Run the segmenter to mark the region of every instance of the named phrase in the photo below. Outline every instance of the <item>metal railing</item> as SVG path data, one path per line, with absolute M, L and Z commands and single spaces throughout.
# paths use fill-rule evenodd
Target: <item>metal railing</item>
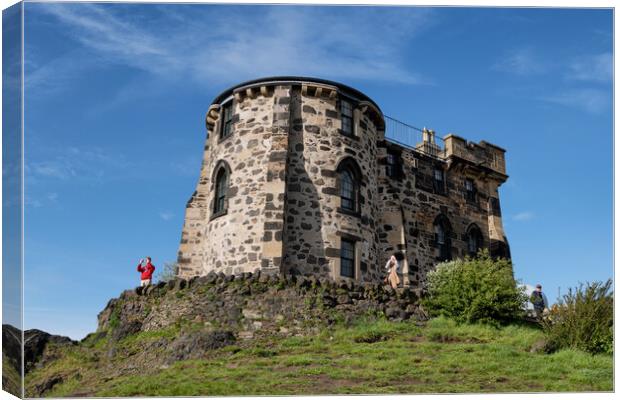
M 385 138 L 389 141 L 433 157 L 442 157 L 445 148 L 443 139 L 436 136 L 432 130 L 422 129 L 416 127 L 405 123 L 388 116 L 384 116 L 386 125 L 385 128 Z

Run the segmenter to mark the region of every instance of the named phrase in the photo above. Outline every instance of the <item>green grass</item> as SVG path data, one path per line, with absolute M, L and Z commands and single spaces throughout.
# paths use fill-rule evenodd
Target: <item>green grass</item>
M 614 359 L 608 355 L 591 355 L 579 351 L 567 350 L 552 354 L 530 353 L 530 348 L 544 336 L 537 328 L 516 325 L 500 328 L 478 325 L 458 325 L 449 319 L 437 318 L 421 328 L 410 322 L 395 323 L 383 321 L 363 322 L 348 328 L 342 327 L 324 331 L 314 336 L 263 339 L 250 342 L 243 342 L 214 351 L 205 359 L 176 362 L 168 366 L 149 365 L 132 374 L 118 374 L 106 381 L 91 378 L 95 373 L 101 378 L 103 370 L 82 372 L 80 382 L 70 380 L 57 386 L 50 394 L 56 396 L 71 394 L 79 386 L 93 396 L 136 396 L 261 395 L 374 393 L 461 393 L 482 392 L 613 391 L 612 367 Z M 124 345 L 150 340 L 159 334 L 140 334 L 124 341 Z M 167 331 L 159 337 L 173 335 L 174 331 Z
M 2 356 L 2 366 L 3 390 L 4 390 L 14 395 L 14 396 L 21 397 L 21 377 L 19 371 L 15 369 L 4 353 Z

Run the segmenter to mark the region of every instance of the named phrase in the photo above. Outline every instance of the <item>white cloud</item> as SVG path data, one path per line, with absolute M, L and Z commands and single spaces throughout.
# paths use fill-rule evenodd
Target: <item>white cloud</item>
M 573 89 L 551 95 L 541 97 L 541 99 L 548 102 L 581 109 L 594 114 L 600 113 L 604 111 L 609 107 L 611 100 L 611 93 L 605 90 L 588 88 L 582 89 Z
M 174 214 L 170 212 L 164 211 L 163 211 L 159 213 L 160 218 L 164 220 L 164 221 L 168 221 L 172 219 L 174 216 Z
M 567 74 L 567 78 L 581 81 L 606 82 L 611 81 L 613 74 L 613 57 L 611 53 L 603 53 L 596 55 L 585 55 L 573 61 L 569 66 L 569 71 Z
M 496 62 L 492 67 L 492 69 L 524 76 L 540 74 L 546 72 L 548 68 L 546 64 L 543 62 L 541 57 L 536 54 L 531 48 L 522 48 L 514 50 L 508 54 L 502 59 Z
M 126 6 L 67 3 L 39 3 L 36 8 L 53 16 L 63 23 L 64 32 L 96 56 L 97 62 L 121 64 L 151 73 L 163 80 L 190 79 L 202 85 L 229 83 L 260 76 L 281 75 L 313 75 L 330 78 L 369 79 L 412 84 L 429 82 L 411 69 L 402 56 L 403 50 L 419 32 L 436 22 L 428 9 L 414 8 L 368 8 L 332 7 L 328 9 L 313 7 L 259 7 L 253 14 L 236 12 L 229 8 L 225 18 L 221 18 L 219 6 L 199 8 L 193 7 L 190 14 L 177 7 L 164 8 L 156 14 L 142 15 Z M 53 71 L 69 63 L 70 53 L 64 58 L 54 61 L 57 65 L 47 65 L 48 71 L 32 71 L 31 84 L 44 84 Z
M 513 220 L 518 221 L 526 221 L 530 220 L 534 218 L 534 213 L 530 211 L 525 211 L 515 214 L 512 218 Z

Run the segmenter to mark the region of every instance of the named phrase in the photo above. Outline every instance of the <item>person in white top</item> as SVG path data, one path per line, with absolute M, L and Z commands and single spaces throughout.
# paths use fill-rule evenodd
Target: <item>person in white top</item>
M 388 283 L 395 289 L 400 283 L 400 279 L 398 275 L 399 263 L 395 256 L 396 255 L 392 255 L 387 262 L 385 266 L 385 271 L 386 269 L 387 275 L 383 282 Z

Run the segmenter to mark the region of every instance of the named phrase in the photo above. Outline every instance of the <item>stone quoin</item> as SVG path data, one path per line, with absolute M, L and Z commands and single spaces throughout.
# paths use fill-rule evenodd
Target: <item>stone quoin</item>
M 479 248 L 487 248 L 494 257 L 511 257 L 502 224 L 498 188 L 506 179 L 504 149 L 487 142 L 473 143 L 451 133 L 439 140 L 432 131 L 423 129 L 420 140 L 406 146 L 390 132 L 390 127 L 418 133 L 406 125 L 385 116 L 374 101 L 356 89 L 328 80 L 300 77 L 274 77 L 245 82 L 226 90 L 213 101 L 206 115 L 207 136 L 200 176 L 196 189 L 187 204 L 178 258 L 178 275 L 185 278 L 215 271 L 234 275 L 259 270 L 264 274 L 294 274 L 364 282 L 379 282 L 385 277 L 384 264 L 393 253 L 401 262 L 402 281 L 407 286 L 420 287 L 427 273 L 439 262 L 475 253 Z

